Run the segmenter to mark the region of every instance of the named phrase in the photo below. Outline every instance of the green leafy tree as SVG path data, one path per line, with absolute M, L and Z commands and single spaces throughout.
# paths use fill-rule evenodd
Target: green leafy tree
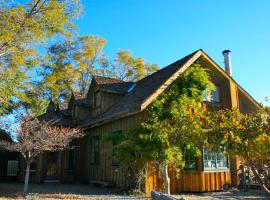
M 25 89 L 30 87 L 29 84 L 29 73 L 33 67 L 39 64 L 37 46 L 43 46 L 45 41 L 59 35 L 70 37 L 75 26 L 70 21 L 78 16 L 80 9 L 79 1 L 75 0 L 56 1 L 52 0 L 31 0 L 23 4 L 15 1 L 1 1 L 0 4 L 0 75 L 0 98 L 0 114 L 5 113 L 17 107 L 20 102 L 28 102 L 30 99 L 26 96 Z
M 119 50 L 113 64 L 113 67 L 117 78 L 119 78 L 123 80 L 132 81 L 137 81 L 154 72 L 158 70 L 158 65 L 145 63 L 145 61 L 141 58 L 135 58 L 131 56 L 131 51 Z
M 241 159 L 244 165 L 250 167 L 258 182 L 263 189 L 270 194 L 270 118 L 268 114 L 264 111 L 256 112 L 258 113 L 244 114 L 241 113 L 237 110 L 219 110 L 221 111 L 214 112 L 209 115 L 207 124 L 209 131 L 208 143 L 214 148 L 218 148 L 221 146 L 225 147 L 226 150 L 230 156 L 239 156 Z
M 37 102 L 31 101 L 32 111 L 37 114 L 41 114 L 44 110 L 50 100 L 60 103 L 69 99 L 70 95 L 73 91 L 85 93 L 90 84 L 91 79 L 93 74 L 97 74 L 96 70 L 103 70 L 105 73 L 106 63 L 105 56 L 101 56 L 103 47 L 106 40 L 98 36 L 91 35 L 76 38 L 73 40 L 65 40 L 51 45 L 47 50 L 47 55 L 43 59 L 43 66 L 38 68 L 38 72 L 39 80 L 35 88 L 35 96 L 39 96 L 39 97 Z M 103 60 L 101 67 L 97 68 L 99 62 L 99 58 Z
M 83 93 L 87 92 L 87 90 L 89 86 L 92 79 L 92 75 L 95 75 L 98 70 L 97 65 L 99 59 L 102 59 L 102 52 L 106 41 L 103 37 L 90 35 L 88 36 L 79 37 L 74 43 L 73 53 L 73 57 L 76 62 L 76 65 L 78 73 L 79 73 L 77 85 L 79 87 L 79 91 Z
M 99 65 L 99 67 L 95 69 L 95 70 L 94 74 L 97 75 L 105 77 L 119 78 L 116 74 L 112 65 L 109 59 L 106 55 L 103 54 L 99 59 L 98 63 Z
M 79 79 L 79 74 L 71 60 L 72 54 L 71 50 L 72 46 L 70 41 L 66 41 L 62 43 L 57 43 L 51 46 L 48 50 L 48 55 L 44 59 L 44 65 L 39 73 L 40 79 L 41 80 L 37 86 L 37 88 L 41 94 L 41 95 L 47 101 L 51 100 L 55 102 L 60 102 L 64 99 L 67 99 L 73 90 L 75 82 Z
M 172 85 L 169 90 L 159 96 L 146 110 L 146 120 L 138 128 L 130 130 L 128 134 L 123 134 L 118 140 L 118 144 L 115 146 L 116 154 L 123 165 L 129 164 L 137 167 L 141 167 L 146 173 L 150 166 L 159 166 L 154 169 L 162 172 L 165 192 L 170 194 L 170 181 L 167 168 L 171 165 L 177 174 L 181 171 L 185 164 L 184 158 L 185 154 L 184 152 L 188 151 L 195 156 L 199 155 L 202 147 L 206 138 L 206 134 L 204 134 L 204 121 L 202 120 L 205 115 L 205 111 L 200 103 L 203 99 L 206 89 L 210 88 L 209 92 L 213 89 L 213 85 L 209 79 L 208 73 L 198 64 L 195 64 L 190 68 L 179 78 Z M 110 135 L 105 137 L 107 141 L 110 140 L 114 141 L 114 135 Z
M 97 75 L 135 81 L 140 79 L 152 73 L 158 69 L 157 65 L 146 64 L 142 58 L 133 58 L 128 51 L 119 51 L 116 59 L 112 62 L 103 54 L 103 50 L 106 40 L 99 36 L 90 35 L 88 36 L 79 37 L 72 41 L 63 41 L 52 45 L 48 50 L 48 54 L 44 59 L 45 66 L 40 69 L 41 80 L 36 88 L 36 95 L 40 96 L 40 102 L 30 102 L 35 106 L 31 109 L 42 111 L 40 110 L 44 110 L 44 102 L 48 102 L 51 99 L 56 102 L 60 102 L 67 99 L 72 91 L 86 93 L 92 79 L 92 75 Z

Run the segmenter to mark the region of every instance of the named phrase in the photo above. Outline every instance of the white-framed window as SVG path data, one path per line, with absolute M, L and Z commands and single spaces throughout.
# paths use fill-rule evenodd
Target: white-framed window
M 221 93 L 220 86 L 215 85 L 215 87 L 213 91 L 212 91 L 210 95 L 209 89 L 208 87 L 205 91 L 205 94 L 203 100 L 204 101 L 209 102 L 213 102 L 217 103 L 221 102 Z
M 220 152 L 215 152 L 213 151 L 209 148 L 203 148 L 203 164 L 204 170 L 218 170 L 227 169 L 228 167 L 228 158 L 224 150 L 218 151 Z

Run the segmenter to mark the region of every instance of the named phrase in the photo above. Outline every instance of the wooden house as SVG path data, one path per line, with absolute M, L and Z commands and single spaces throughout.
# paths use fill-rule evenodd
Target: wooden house
M 231 77 L 229 72 L 223 69 L 215 62 L 201 49 L 167 66 L 137 82 L 127 82 L 120 80 L 104 77 L 94 76 L 87 94 L 73 94 L 68 105 L 64 108 L 58 108 L 51 103 L 46 113 L 42 117 L 49 119 L 52 117 L 60 118 L 66 126 L 71 126 L 84 128 L 87 134 L 83 138 L 78 141 L 74 141 L 72 148 L 65 151 L 66 152 L 46 153 L 36 160 L 36 171 L 33 179 L 39 182 L 57 180 L 65 182 L 79 182 L 86 183 L 92 181 L 112 182 L 116 187 L 125 188 L 129 187 L 129 181 L 125 169 L 118 166 L 113 159 L 113 148 L 112 144 L 106 143 L 101 143 L 100 139 L 102 135 L 119 131 L 126 131 L 139 125 L 145 117 L 145 109 L 162 93 L 192 65 L 196 60 L 200 59 L 201 67 L 207 68 L 212 81 L 216 87 L 212 98 L 203 102 L 208 110 L 212 110 L 224 108 L 236 108 L 245 114 L 260 109 L 260 105 Z M 217 154 L 205 149 L 202 152 L 202 156 L 194 160 L 187 161 L 187 166 L 180 180 L 176 179 L 171 173 L 171 187 L 172 193 L 183 191 L 197 192 L 212 191 L 220 190 L 226 186 L 230 186 L 239 187 L 240 162 L 239 158 L 229 158 L 225 156 L 223 152 Z M 161 181 L 157 175 L 152 175 L 146 178 L 146 192 L 161 188 Z
M 4 182 L 17 181 L 18 177 L 19 161 L 19 153 L 15 152 L 10 152 L 6 150 L 2 149 L 0 149 L 0 182 Z M 10 135 L 6 132 L 4 130 L 0 129 L 0 140 L 6 141 L 8 142 L 12 142 L 12 139 Z

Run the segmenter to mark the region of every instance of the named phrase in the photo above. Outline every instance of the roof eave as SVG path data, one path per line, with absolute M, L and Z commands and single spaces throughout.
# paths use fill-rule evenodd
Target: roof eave
M 145 100 L 143 102 L 141 105 L 141 110 L 143 110 L 155 100 L 153 99 L 155 99 L 170 86 L 175 80 L 195 62 L 202 54 L 202 50 L 198 50 L 191 58 L 187 60 L 185 64 L 177 71 L 163 84 L 153 93 Z
M 86 130 L 89 129 L 102 125 L 106 123 L 107 123 L 117 120 L 127 117 L 137 114 L 141 113 L 143 111 L 139 110 L 141 111 L 136 111 L 128 113 L 122 113 L 124 114 L 113 116 L 115 117 L 106 118 L 101 121 L 95 122 L 97 123 L 82 125 L 78 127 L 80 128 L 85 128 Z

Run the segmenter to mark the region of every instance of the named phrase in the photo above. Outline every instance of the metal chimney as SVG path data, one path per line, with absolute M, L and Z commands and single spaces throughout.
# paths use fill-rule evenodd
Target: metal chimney
M 232 72 L 231 61 L 231 51 L 229 50 L 225 50 L 222 52 L 224 57 L 225 70 L 228 75 L 232 76 Z

